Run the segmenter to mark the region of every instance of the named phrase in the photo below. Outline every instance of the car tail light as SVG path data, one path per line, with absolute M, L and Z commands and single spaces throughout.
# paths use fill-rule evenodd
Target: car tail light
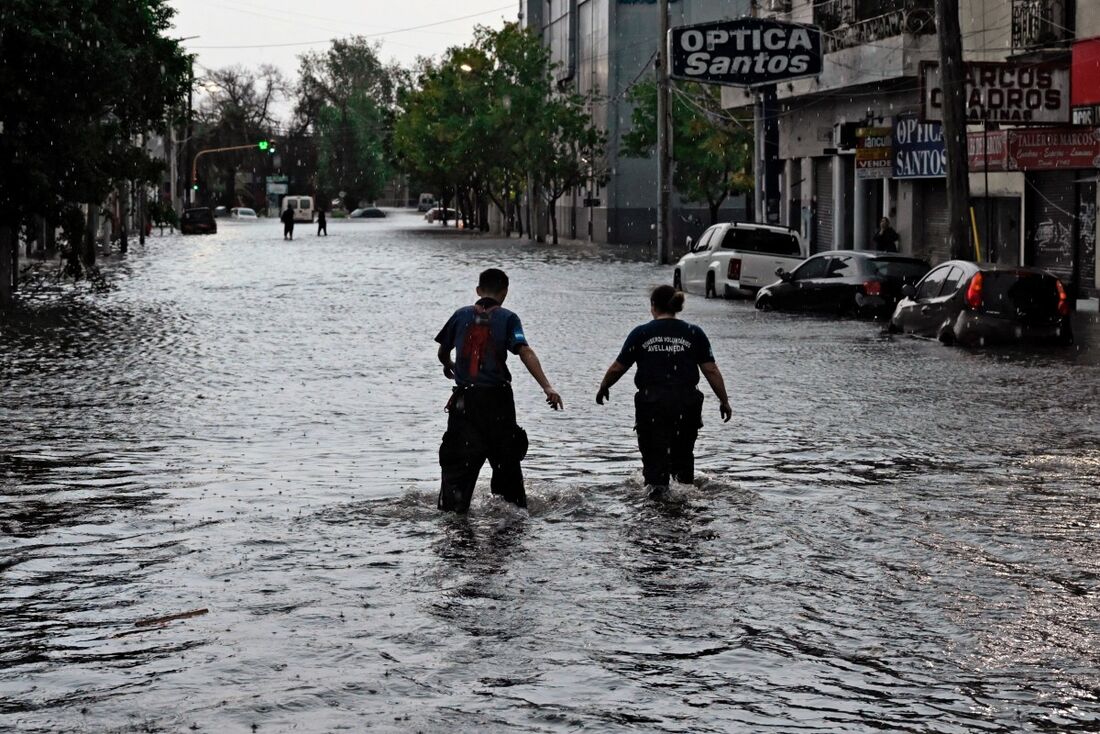
M 1057 309 L 1059 315 L 1064 317 L 1070 315 L 1070 307 L 1068 295 L 1061 281 L 1056 279 L 1055 283 L 1059 299 Z
M 982 273 L 978 272 L 973 277 L 968 287 L 965 297 L 965 302 L 968 307 L 973 310 L 979 309 L 982 305 L 982 299 L 983 277 Z
M 729 280 L 740 280 L 741 276 L 742 262 L 741 258 L 730 258 L 727 275 Z
M 881 281 L 869 280 L 863 283 L 864 293 L 869 296 L 880 296 L 882 293 L 882 285 Z

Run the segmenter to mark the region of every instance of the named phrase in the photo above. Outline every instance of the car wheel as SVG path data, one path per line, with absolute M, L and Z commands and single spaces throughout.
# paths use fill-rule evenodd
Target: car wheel
M 755 307 L 759 310 L 769 312 L 774 310 L 774 306 L 772 298 L 769 296 L 762 296 L 756 300 Z
M 897 326 L 892 319 L 888 322 L 887 328 L 887 332 L 891 334 L 898 334 L 902 333 L 902 329 Z
M 950 324 L 944 324 L 936 338 L 945 346 L 954 346 L 956 342 L 954 331 Z
M 717 296 L 715 285 L 715 277 L 714 273 L 708 273 L 706 281 L 705 297 L 709 299 L 714 298 Z
M 682 290 L 682 282 L 681 273 L 679 269 L 674 271 L 673 280 L 673 287 L 677 290 Z

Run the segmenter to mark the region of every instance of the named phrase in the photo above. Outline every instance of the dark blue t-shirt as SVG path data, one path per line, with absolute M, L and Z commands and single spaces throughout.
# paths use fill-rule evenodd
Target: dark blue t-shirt
M 455 378 L 458 385 L 498 386 L 510 384 L 511 376 L 506 364 L 507 352 L 518 354 L 521 348 L 528 345 L 518 315 L 499 306 L 494 299 L 482 298 L 475 305 L 462 308 L 454 313 L 436 337 L 436 341 L 449 350 L 455 349 Z M 480 357 L 475 367 L 472 363 L 475 357 L 473 349 L 467 347 L 467 336 L 473 333 L 479 310 L 487 320 L 488 336 L 487 342 L 480 348 Z
M 653 320 L 634 329 L 628 337 L 616 361 L 628 368 L 636 362 L 638 367 L 635 377 L 635 384 L 639 389 L 662 386 L 696 386 L 699 381 L 698 365 L 715 362 L 709 340 L 701 328 L 692 324 L 673 318 Z

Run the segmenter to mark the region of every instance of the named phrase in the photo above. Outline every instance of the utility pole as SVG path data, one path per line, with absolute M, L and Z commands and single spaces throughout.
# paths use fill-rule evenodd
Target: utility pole
M 970 260 L 974 257 L 970 228 L 969 206 L 970 202 L 967 139 L 966 98 L 966 76 L 963 61 L 962 40 L 959 22 L 959 0 L 936 0 L 936 21 L 939 49 L 941 86 L 943 94 L 943 135 L 946 152 L 946 177 L 948 208 L 950 253 L 952 258 Z
M 671 187 L 671 134 L 670 127 L 668 38 L 669 32 L 668 9 L 668 0 L 658 0 L 659 28 L 659 39 L 656 59 L 657 89 L 657 110 L 658 174 L 659 197 L 657 213 L 657 264 L 668 264 L 671 245 L 671 226 L 670 209 Z
M 191 155 L 193 131 L 193 105 L 194 75 L 194 56 L 193 54 L 189 56 L 190 65 L 188 91 L 188 103 L 184 145 L 185 145 L 184 157 L 185 161 L 191 161 Z M 189 205 L 193 202 L 193 189 L 191 183 L 186 187 L 186 204 Z

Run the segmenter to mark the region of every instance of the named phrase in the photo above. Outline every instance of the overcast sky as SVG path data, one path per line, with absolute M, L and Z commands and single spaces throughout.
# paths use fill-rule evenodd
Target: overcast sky
M 382 58 L 409 65 L 419 56 L 436 56 L 451 46 L 470 42 L 476 24 L 498 27 L 518 16 L 519 0 L 169 0 L 169 4 L 176 9 L 175 32 L 179 37 L 200 36 L 184 42 L 185 48 L 196 53 L 200 68 L 216 68 L 237 64 L 248 66 L 271 63 L 281 68 L 292 81 L 296 76 L 297 56 L 305 51 L 326 49 L 327 39 L 351 35 L 363 35 L 382 42 Z

